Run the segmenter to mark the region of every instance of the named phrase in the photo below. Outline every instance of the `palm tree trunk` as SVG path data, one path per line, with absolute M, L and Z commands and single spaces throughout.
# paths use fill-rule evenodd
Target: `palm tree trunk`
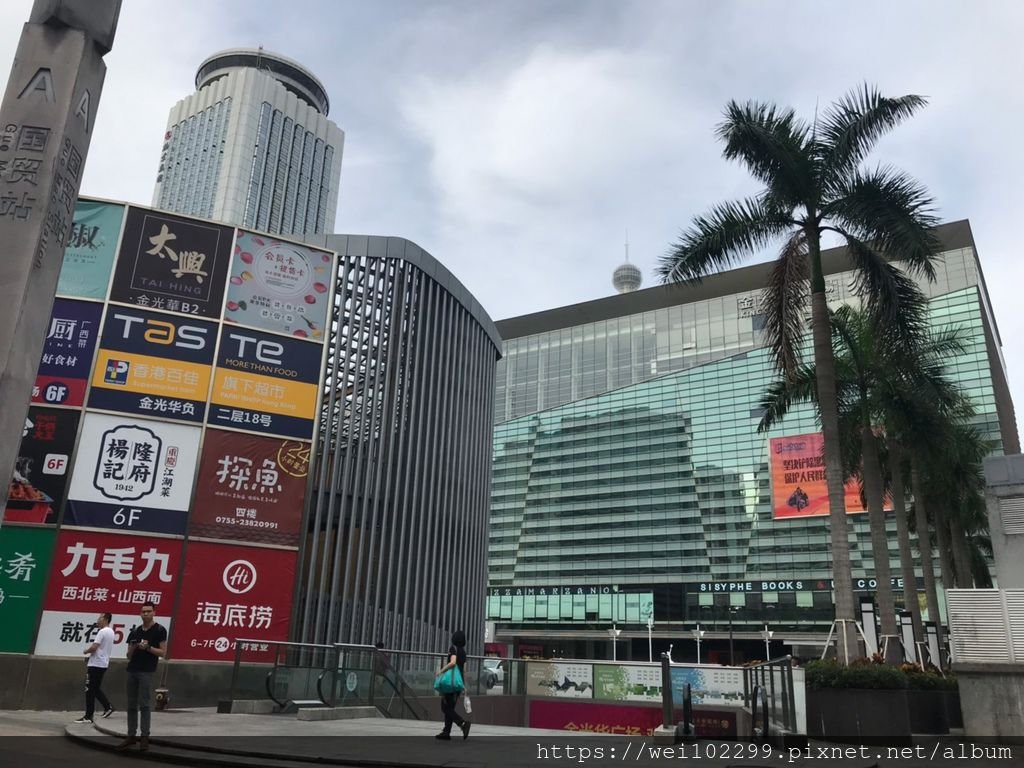
M 924 491 L 920 467 L 920 456 L 912 455 L 911 481 L 915 507 L 915 521 L 927 602 L 928 620 L 936 622 L 939 632 L 939 645 L 942 646 L 941 627 L 931 541 L 927 516 Z
M 825 292 L 825 284 L 820 259 L 820 244 L 818 230 L 809 228 L 807 232 L 811 277 L 812 333 L 819 409 L 823 430 L 825 472 L 830 508 L 830 537 L 835 598 L 835 616 L 838 622 L 837 657 L 840 663 L 847 664 L 858 656 L 858 640 L 854 622 L 854 600 L 847 520 L 845 508 L 843 467 L 842 463 L 831 327 Z
M 944 591 L 956 586 L 953 561 L 951 551 L 948 521 L 944 511 L 938 504 L 931 505 L 933 516 L 933 523 L 936 533 L 936 544 L 939 554 L 941 580 Z M 940 622 L 938 610 L 935 620 Z
M 960 588 L 970 588 L 974 587 L 970 555 L 968 549 L 967 535 L 958 519 L 954 516 L 950 516 L 949 524 L 952 543 L 952 551 L 956 575 L 956 586 Z
M 863 473 L 863 478 L 869 517 L 878 607 L 880 617 L 882 641 L 885 652 L 885 663 L 898 664 L 902 661 L 896 623 L 896 615 L 891 580 L 890 555 L 886 530 L 884 507 L 884 495 L 877 441 L 869 421 L 861 426 Z
M 888 438 L 888 443 L 894 515 L 896 519 L 897 535 L 903 584 L 903 595 L 904 609 L 911 612 L 915 640 L 924 640 L 922 618 L 917 593 L 917 586 L 905 502 L 905 493 L 902 469 L 902 447 L 896 439 Z

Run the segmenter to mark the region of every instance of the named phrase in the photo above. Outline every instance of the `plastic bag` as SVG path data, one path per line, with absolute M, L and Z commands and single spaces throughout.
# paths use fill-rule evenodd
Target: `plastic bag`
M 468 715 L 472 713 L 472 706 L 470 697 L 468 693 L 464 694 L 464 709 L 466 714 Z

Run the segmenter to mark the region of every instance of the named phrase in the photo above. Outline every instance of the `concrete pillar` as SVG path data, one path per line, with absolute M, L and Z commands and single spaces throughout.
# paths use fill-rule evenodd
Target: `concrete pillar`
M 0 476 L 5 481 L 12 476 L 46 332 L 94 125 L 106 68 L 102 58 L 112 46 L 121 0 L 37 0 L 24 27 L 0 111 L 0 243 L 4 244 L 0 266 Z M 6 496 L 0 496 L 0 513 L 5 509 Z

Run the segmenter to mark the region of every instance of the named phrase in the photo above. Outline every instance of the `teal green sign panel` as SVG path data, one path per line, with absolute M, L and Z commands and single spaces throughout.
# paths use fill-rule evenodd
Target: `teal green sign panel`
M 64 261 L 59 277 L 57 294 L 103 301 L 106 297 L 112 268 L 119 239 L 124 212 L 123 205 L 79 199 L 76 205 L 73 223 L 66 247 Z
M 39 618 L 46 579 L 50 568 L 55 539 L 55 530 L 51 528 L 35 527 L 22 527 L 4 523 L 0 528 L 0 626 L 3 630 L 0 634 L 0 653 L 30 653 L 32 637 Z

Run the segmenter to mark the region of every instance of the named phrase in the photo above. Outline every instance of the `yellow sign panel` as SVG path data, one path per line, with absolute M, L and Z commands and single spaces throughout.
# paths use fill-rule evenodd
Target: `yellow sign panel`
M 315 415 L 318 389 L 315 384 L 292 381 L 218 368 L 215 373 L 211 402 L 219 405 L 230 406 L 261 412 L 312 420 Z
M 211 366 L 177 360 L 140 355 L 126 352 L 101 349 L 92 380 L 92 387 L 122 392 L 185 400 L 205 401 L 209 387 Z

